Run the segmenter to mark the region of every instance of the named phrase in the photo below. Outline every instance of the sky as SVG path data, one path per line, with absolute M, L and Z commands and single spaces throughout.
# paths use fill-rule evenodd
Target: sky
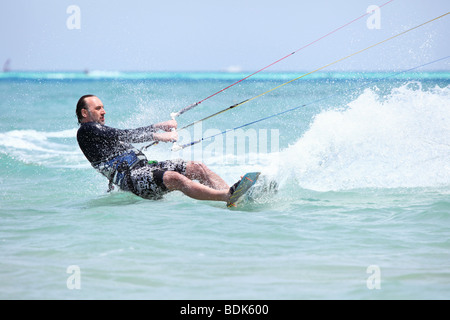
M 11 71 L 82 71 L 86 70 L 119 71 L 252 71 L 260 69 L 318 39 L 366 13 L 369 6 L 374 5 L 380 6 L 390 0 L 343 0 L 339 1 L 309 0 L 229 0 L 225 1 L 207 0 L 121 0 L 3 0 L 0 5 L 0 67 L 8 60 Z M 316 69 L 446 13 L 450 11 L 450 0 L 394 0 L 381 8 L 378 16 L 370 14 L 327 36 L 268 69 L 268 71 L 307 71 Z M 367 71 L 400 70 L 412 67 L 450 55 L 450 14 L 440 19 L 327 68 L 331 71 Z M 431 70 L 450 70 L 450 63 L 448 59 L 427 68 Z M 74 6 L 80 11 L 69 10 Z

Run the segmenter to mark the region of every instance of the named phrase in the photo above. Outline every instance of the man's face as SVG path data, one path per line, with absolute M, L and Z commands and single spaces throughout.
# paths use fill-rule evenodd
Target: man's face
M 106 114 L 103 104 L 99 98 L 94 96 L 95 97 L 89 97 L 85 99 L 85 101 L 88 107 L 88 109 L 82 109 L 81 111 L 84 118 L 83 117 L 83 122 L 96 122 L 101 124 L 104 125 L 105 121 L 104 115 Z

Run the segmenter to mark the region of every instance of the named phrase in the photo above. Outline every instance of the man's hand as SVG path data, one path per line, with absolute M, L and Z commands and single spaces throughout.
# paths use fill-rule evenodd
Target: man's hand
M 153 134 L 153 138 L 155 141 L 168 142 L 176 142 L 178 139 L 178 134 L 176 131 L 172 131 L 170 132 L 159 133 L 155 133 Z
M 177 129 L 177 124 L 176 120 L 170 120 L 168 121 L 159 123 L 154 125 L 155 128 L 160 129 L 164 131 L 169 132 Z

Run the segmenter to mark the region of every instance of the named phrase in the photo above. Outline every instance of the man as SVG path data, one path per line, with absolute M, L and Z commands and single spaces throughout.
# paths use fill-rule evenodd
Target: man
M 183 160 L 171 160 L 154 163 L 149 163 L 145 155 L 130 144 L 150 141 L 173 142 L 178 140 L 177 132 L 171 130 L 177 128 L 176 120 L 172 120 L 140 128 L 123 130 L 105 126 L 105 112 L 103 104 L 99 98 L 94 95 L 85 95 L 80 98 L 77 104 L 76 113 L 80 127 L 77 133 L 77 140 L 82 151 L 93 167 L 109 179 L 111 189 L 113 183 L 123 190 L 132 192 L 141 197 L 149 199 L 158 199 L 168 192 L 175 190 L 179 190 L 189 197 L 200 200 L 223 201 L 228 202 L 234 189 L 229 187 L 226 182 L 202 163 L 191 161 L 187 162 Z

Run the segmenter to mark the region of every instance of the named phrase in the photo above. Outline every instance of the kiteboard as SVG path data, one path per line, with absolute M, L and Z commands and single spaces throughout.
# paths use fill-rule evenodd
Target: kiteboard
M 261 173 L 259 172 L 251 172 L 244 175 L 237 185 L 233 193 L 230 197 L 229 201 L 227 203 L 227 207 L 231 208 L 233 207 L 237 207 L 239 203 L 243 200 L 244 200 L 246 194 L 249 190 L 256 182 Z

